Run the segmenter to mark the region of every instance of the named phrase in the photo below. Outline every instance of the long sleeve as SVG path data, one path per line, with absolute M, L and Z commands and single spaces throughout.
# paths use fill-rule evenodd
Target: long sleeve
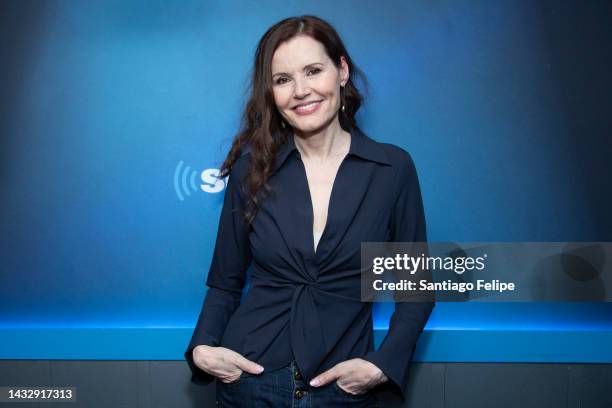
M 184 355 L 192 373 L 191 381 L 196 384 L 205 385 L 214 380 L 214 376 L 207 373 L 194 364 L 192 352 L 195 347 L 199 345 L 218 346 L 230 318 L 240 303 L 242 292 L 246 279 L 246 272 L 251 262 L 251 255 L 247 228 L 243 220 L 243 213 L 244 201 L 239 188 L 239 181 L 234 179 L 234 173 L 230 172 L 219 222 L 217 236 L 211 264 L 206 283 L 208 288 L 196 326 L 190 342 Z
M 389 380 L 379 386 L 382 392 L 390 391 L 392 397 L 398 397 L 404 402 L 409 369 L 418 338 L 426 323 L 434 306 L 434 302 L 416 302 L 412 301 L 400 302 L 395 301 L 395 309 L 390 320 L 388 332 L 378 350 L 367 353 L 364 359 L 373 363 L 382 370 Z M 403 151 L 406 156 L 397 176 L 399 181 L 398 194 L 391 218 L 391 242 L 427 242 L 426 225 L 422 200 L 417 173 L 413 162 L 409 154 Z

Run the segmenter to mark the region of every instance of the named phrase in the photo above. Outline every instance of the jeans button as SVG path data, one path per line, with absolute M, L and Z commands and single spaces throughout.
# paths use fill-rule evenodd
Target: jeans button
M 303 397 L 304 393 L 304 391 L 300 389 L 296 389 L 296 390 L 294 394 L 295 399 L 301 399 Z
M 297 380 L 302 380 L 302 377 L 299 371 L 296 370 L 294 374 L 294 378 Z

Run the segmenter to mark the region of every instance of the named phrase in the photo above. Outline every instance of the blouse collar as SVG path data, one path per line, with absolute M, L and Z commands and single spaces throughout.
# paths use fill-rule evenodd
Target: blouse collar
M 384 164 L 391 165 L 389 158 L 381 143 L 379 143 L 370 138 L 357 127 L 352 127 L 348 130 L 351 135 L 351 143 L 348 154 L 356 156 L 366 160 Z M 275 171 L 279 169 L 293 151 L 297 151 L 294 139 L 294 134 L 292 131 L 286 141 L 278 150 Z

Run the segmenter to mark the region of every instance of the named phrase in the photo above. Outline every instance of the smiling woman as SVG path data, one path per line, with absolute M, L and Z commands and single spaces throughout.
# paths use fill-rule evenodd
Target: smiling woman
M 397 303 L 387 335 L 379 349 L 374 351 L 372 304 L 361 300 L 361 242 L 426 242 L 426 227 L 417 173 L 409 153 L 394 145 L 376 142 L 360 130 L 354 118 L 363 100 L 353 80 L 359 72 L 332 25 L 314 16 L 287 18 L 271 27 L 261 39 L 256 52 L 251 94 L 243 118 L 243 130 L 236 136 L 220 171 L 220 178 L 229 175 L 211 267 L 207 279 L 208 290 L 192 339 L 185 353 L 195 383 L 206 384 L 217 379 L 217 405 L 237 407 L 347 406 L 376 407 L 382 392 L 403 401 L 413 349 L 433 307 L 433 303 Z M 251 287 L 241 304 L 241 296 L 249 266 L 253 268 Z
M 274 82 L 273 91 L 276 106 L 283 117 L 303 139 L 308 137 L 305 133 L 317 131 L 323 126 L 329 125 L 337 114 L 340 106 L 340 94 L 349 77 L 348 66 L 344 57 L 341 57 L 341 65 L 339 70 L 327 55 L 325 49 L 322 44 L 311 37 L 306 35 L 299 35 L 278 47 L 272 60 L 272 69 Z

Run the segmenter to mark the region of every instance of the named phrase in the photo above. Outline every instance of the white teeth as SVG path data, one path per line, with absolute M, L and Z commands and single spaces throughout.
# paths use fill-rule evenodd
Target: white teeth
M 311 108 L 320 102 L 314 102 L 307 105 L 299 106 L 295 109 L 300 110 L 307 110 Z

